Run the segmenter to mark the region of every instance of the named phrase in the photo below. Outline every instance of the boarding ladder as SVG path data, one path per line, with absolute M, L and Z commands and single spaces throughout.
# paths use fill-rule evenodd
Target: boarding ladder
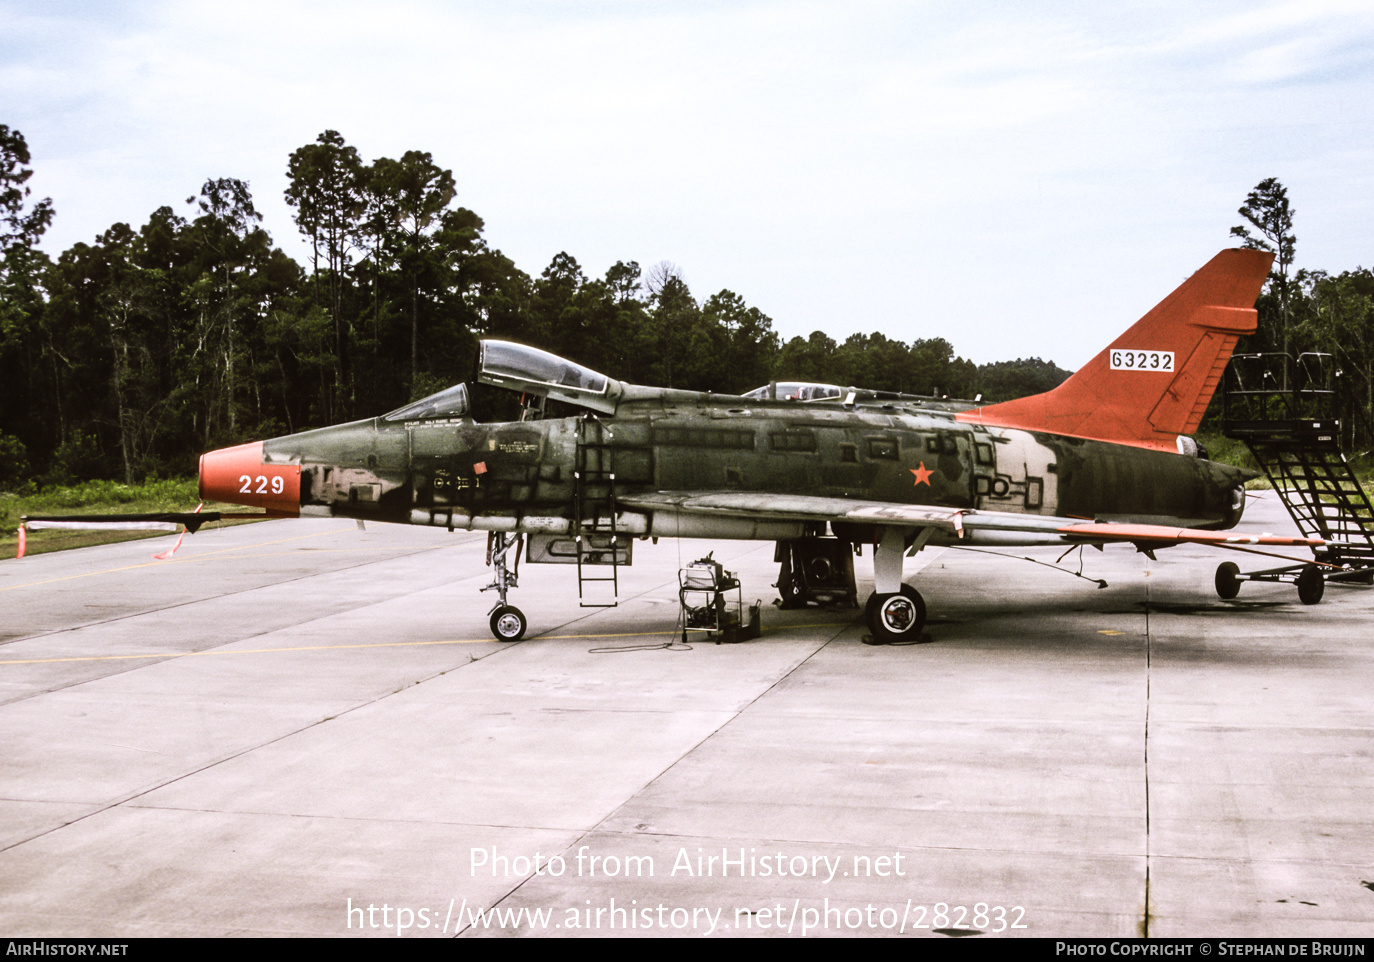
M 616 607 L 618 603 L 618 569 L 629 543 L 621 541 L 617 525 L 617 502 L 613 454 L 607 426 L 593 414 L 578 417 L 574 479 L 573 533 L 575 537 L 580 607 Z M 586 586 L 593 583 L 608 583 L 612 590 L 612 601 L 590 602 L 586 600 Z M 609 575 L 591 573 L 607 567 L 611 570 Z
M 1223 396 L 1224 408 L 1223 434 L 1246 444 L 1304 536 L 1324 539 L 1326 546 L 1315 551 L 1317 561 L 1337 567 L 1323 569 L 1327 581 L 1368 581 L 1374 573 L 1374 509 L 1341 450 L 1340 377 L 1331 354 L 1306 353 L 1293 357 L 1287 354 L 1236 355 L 1229 364 Z

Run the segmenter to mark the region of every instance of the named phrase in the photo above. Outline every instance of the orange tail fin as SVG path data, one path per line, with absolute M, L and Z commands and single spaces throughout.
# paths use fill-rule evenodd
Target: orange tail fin
M 1235 249 L 1222 251 L 1064 383 L 1047 393 L 962 412 L 956 417 L 962 421 L 1081 437 L 1157 449 L 1176 450 L 1177 435 L 1195 432 L 1216 389 L 1239 336 L 1255 331 L 1257 314 L 1254 308 L 1274 255 L 1259 250 Z

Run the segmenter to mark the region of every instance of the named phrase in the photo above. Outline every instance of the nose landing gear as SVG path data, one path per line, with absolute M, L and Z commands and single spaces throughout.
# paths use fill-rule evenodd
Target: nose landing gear
M 510 535 L 505 532 L 492 532 L 488 538 L 487 563 L 494 568 L 494 581 L 480 591 L 496 590 L 499 595 L 499 601 L 490 614 L 489 625 L 494 636 L 501 642 L 515 642 L 522 638 L 528 625 L 523 612 L 507 603 L 507 591 L 518 586 L 518 565 L 524 538 L 519 535 Z M 507 556 L 513 549 L 515 553 L 512 564 L 507 565 Z

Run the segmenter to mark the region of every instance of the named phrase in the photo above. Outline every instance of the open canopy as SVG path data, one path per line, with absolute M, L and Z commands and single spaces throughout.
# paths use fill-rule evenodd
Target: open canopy
M 478 367 L 478 382 L 569 403 L 602 413 L 613 414 L 624 388 L 620 383 L 581 365 L 536 348 L 505 341 L 482 340 Z

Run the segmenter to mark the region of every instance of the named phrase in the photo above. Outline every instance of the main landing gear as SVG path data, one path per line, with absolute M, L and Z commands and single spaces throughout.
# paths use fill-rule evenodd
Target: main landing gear
M 902 583 L 903 559 L 907 548 L 905 528 L 885 527 L 874 553 L 875 590 L 866 603 L 865 616 L 875 644 L 885 644 L 918 641 L 926 620 L 926 606 L 920 594 L 913 588 Z
M 914 640 L 919 638 L 926 619 L 926 608 L 922 596 L 910 585 L 902 585 L 898 593 L 873 593 L 867 601 L 865 613 L 867 622 L 875 642 L 885 644 Z
M 527 623 L 525 616 L 519 609 L 507 603 L 507 590 L 517 587 L 519 558 L 523 545 L 523 536 L 494 531 L 488 538 L 487 563 L 494 568 L 494 581 L 480 591 L 497 590 L 499 595 L 499 601 L 490 614 L 489 625 L 494 636 L 501 642 L 512 642 L 520 640 L 526 631 Z M 515 553 L 512 564 L 508 565 L 507 556 L 513 549 Z
M 778 542 L 774 560 L 780 563 L 778 587 L 782 610 L 801 608 L 810 604 L 858 608 L 853 562 L 854 552 L 849 541 L 838 538 L 810 536 L 794 540 Z

